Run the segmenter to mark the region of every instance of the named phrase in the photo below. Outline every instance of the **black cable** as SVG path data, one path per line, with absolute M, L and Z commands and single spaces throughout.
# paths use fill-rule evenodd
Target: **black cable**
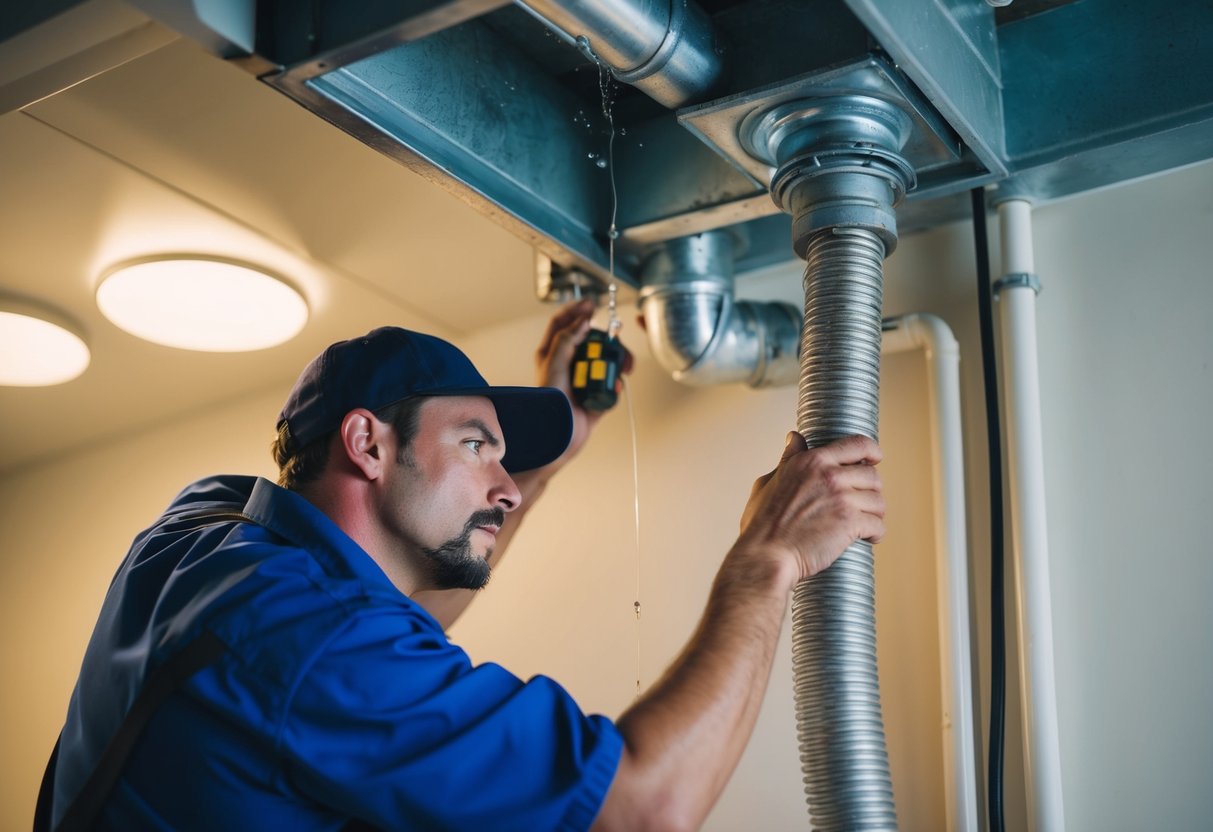
M 990 832 L 1004 832 L 1003 799 L 1006 689 L 1005 646 L 1003 502 L 1002 489 L 1002 464 L 997 377 L 995 358 L 989 258 L 984 190 L 979 187 L 971 191 L 974 232 L 977 261 L 977 286 L 988 447 L 991 543 L 991 649 L 990 719 L 988 753 L 987 801 Z

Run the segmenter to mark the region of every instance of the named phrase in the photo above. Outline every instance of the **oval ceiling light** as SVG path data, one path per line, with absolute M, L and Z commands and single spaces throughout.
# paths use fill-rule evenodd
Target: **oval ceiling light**
M 174 256 L 134 261 L 112 268 L 103 278 L 95 295 L 100 310 L 111 322 L 132 335 L 161 345 L 198 351 L 231 352 L 257 350 L 279 345 L 300 333 L 310 314 L 304 297 L 285 281 L 258 268 L 234 261 L 200 256 Z
M 9 298 L 0 298 L 0 385 L 29 387 L 58 385 L 80 376 L 90 363 L 90 352 L 78 327 L 65 316 L 41 305 Z

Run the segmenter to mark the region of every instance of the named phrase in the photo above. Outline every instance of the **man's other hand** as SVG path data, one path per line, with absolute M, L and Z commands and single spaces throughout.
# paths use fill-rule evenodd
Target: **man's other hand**
M 536 384 L 561 389 L 569 399 L 573 412 L 574 428 L 569 447 L 563 455 L 549 467 L 559 468 L 580 451 L 603 413 L 588 411 L 578 405 L 572 396 L 570 370 L 576 348 L 585 340 L 589 332 L 594 311 L 594 303 L 587 299 L 568 304 L 560 309 L 550 320 L 536 352 Z M 625 346 L 622 373 L 631 373 L 634 361 L 631 352 Z

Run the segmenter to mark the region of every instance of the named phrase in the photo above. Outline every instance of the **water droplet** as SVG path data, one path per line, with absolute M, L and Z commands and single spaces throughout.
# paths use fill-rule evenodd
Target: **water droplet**
M 595 163 L 598 168 L 603 169 L 607 168 L 607 160 L 604 158 L 599 158 Z
M 608 231 L 608 235 L 609 239 L 614 240 L 619 239 L 619 232 L 617 228 L 613 224 Z
M 590 152 L 588 153 L 587 154 L 587 158 L 591 160 L 597 159 L 598 157 L 597 153 Z

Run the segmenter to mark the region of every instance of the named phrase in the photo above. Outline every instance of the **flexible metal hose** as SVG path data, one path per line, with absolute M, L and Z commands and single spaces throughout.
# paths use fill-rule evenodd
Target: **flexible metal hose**
M 799 745 L 812 826 L 816 830 L 896 830 L 897 824 L 881 711 L 876 656 L 874 567 L 870 543 L 855 542 L 830 568 L 798 585 L 793 595 L 793 664 Z M 804 281 L 806 301 L 801 347 L 801 373 L 797 427 L 812 448 L 845 436 L 861 434 L 877 440 L 884 245 L 874 232 L 857 228 L 834 228 L 814 233 L 807 247 Z

